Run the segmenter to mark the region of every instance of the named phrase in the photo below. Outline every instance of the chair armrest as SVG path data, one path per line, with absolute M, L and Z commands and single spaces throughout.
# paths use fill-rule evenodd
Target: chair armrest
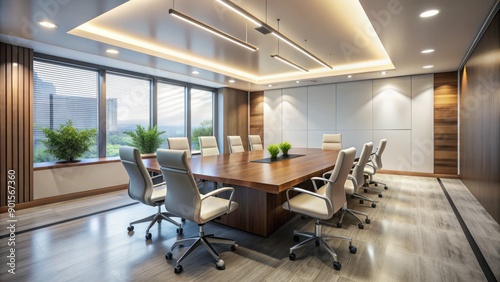
M 325 177 L 330 174 L 330 176 L 333 172 L 333 170 L 329 170 L 331 171 L 328 171 L 324 173 L 323 173 L 322 177 L 328 179 L 328 177 Z
M 221 187 L 223 188 L 219 188 L 201 196 L 201 202 L 209 197 L 216 195 L 222 192 L 232 191 L 231 192 L 231 193 L 228 200 L 229 201 L 227 209 L 227 213 L 229 213 L 232 200 L 234 192 L 234 188 L 232 187 Z
M 350 173 L 347 177 L 347 180 L 350 180 L 353 184 L 354 190 L 355 192 L 358 187 L 358 184 L 356 178 L 354 178 Z
M 327 209 L 329 214 L 332 213 L 333 209 L 333 205 L 330 200 L 330 199 L 322 195 L 312 192 L 308 190 L 296 187 L 291 187 L 293 188 L 289 188 L 286 192 L 287 199 L 287 203 L 290 211 L 289 196 L 289 192 L 292 191 L 293 191 L 306 194 L 310 196 L 316 197 L 321 199 L 324 200 L 327 206 Z
M 325 185 L 328 182 L 334 183 L 335 182 L 328 180 L 330 179 L 319 177 L 312 177 L 311 180 L 313 184 L 313 186 L 316 192 L 317 190 L 316 182 L 314 181 L 323 181 Z
M 159 183 L 155 184 L 154 183 L 153 188 L 158 187 L 164 185 L 166 185 L 166 182 L 163 182 Z

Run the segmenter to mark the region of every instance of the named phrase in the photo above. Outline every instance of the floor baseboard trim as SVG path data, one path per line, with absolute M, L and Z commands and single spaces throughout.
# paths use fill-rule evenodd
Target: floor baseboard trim
M 440 178 L 436 178 L 443 191 L 454 213 L 457 218 L 462 229 L 481 268 L 485 276 L 488 281 L 497 281 L 495 276 L 477 244 L 459 212 L 450 196 Z

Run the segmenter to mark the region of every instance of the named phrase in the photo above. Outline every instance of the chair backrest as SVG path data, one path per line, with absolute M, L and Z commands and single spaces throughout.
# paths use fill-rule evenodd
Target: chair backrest
M 199 137 L 199 141 L 201 152 L 201 156 L 203 157 L 207 156 L 218 155 L 220 154 L 215 136 L 201 136 Z
M 381 139 L 379 143 L 379 147 L 378 147 L 376 152 L 375 153 L 371 158 L 372 162 L 374 166 L 375 172 L 378 172 L 383 167 L 382 160 L 382 155 L 385 149 L 387 143 L 387 139 Z
M 174 215 L 199 223 L 203 223 L 200 221 L 201 201 L 201 197 L 189 165 L 186 152 L 174 150 L 158 149 L 157 152 L 157 159 L 168 189 L 167 196 L 165 199 L 165 206 L 168 211 Z
M 323 134 L 322 147 L 323 150 L 342 150 L 342 135 L 340 134 Z
M 243 146 L 242 140 L 240 136 L 227 136 L 228 145 L 230 153 L 244 152 L 245 150 Z
M 369 143 L 365 143 L 363 147 L 359 158 L 358 161 L 354 167 L 351 174 L 355 179 L 357 183 L 357 187 L 353 187 L 356 189 L 356 188 L 360 188 L 364 183 L 364 169 L 370 157 L 371 153 L 373 149 L 373 143 L 371 142 L 367 142 Z
M 191 152 L 188 139 L 187 137 L 169 137 L 168 139 L 167 137 L 168 148 L 174 150 L 182 150 L 186 151 L 187 155 L 187 158 L 191 158 Z
M 353 147 L 346 149 L 342 150 L 339 152 L 335 166 L 329 179 L 334 183 L 329 182 L 326 184 L 327 186 L 325 194 L 331 201 L 333 205 L 333 213 L 329 217 L 333 216 L 333 214 L 340 210 L 346 202 L 345 187 L 345 182 L 349 173 L 351 168 L 354 161 L 356 151 L 357 150 Z
M 263 150 L 263 146 L 260 135 L 249 135 L 249 142 L 250 150 L 252 151 L 259 150 Z
M 139 149 L 133 147 L 127 146 L 121 146 L 119 149 L 119 153 L 121 161 L 127 172 L 129 176 L 129 181 L 128 192 L 129 196 L 133 199 L 141 202 L 148 205 L 154 206 L 154 202 L 151 202 L 151 198 L 153 190 L 153 183 L 149 174 L 143 163 L 141 158 Z

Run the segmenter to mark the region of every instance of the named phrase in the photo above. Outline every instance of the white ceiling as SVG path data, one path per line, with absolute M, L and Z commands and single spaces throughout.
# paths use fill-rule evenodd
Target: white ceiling
M 280 87 L 329 83 L 341 81 L 380 78 L 380 70 L 387 70 L 385 77 L 457 70 L 466 53 L 497 0 L 330 0 L 233 0 L 234 3 L 297 43 L 333 67 L 329 70 L 302 54 L 270 34 L 264 35 L 254 29 L 251 23 L 213 0 L 87 0 L 83 1 L 69 0 L 0 0 L 0 41 L 32 48 L 37 52 L 52 55 L 214 87 L 227 86 L 251 91 Z M 252 52 L 169 15 L 170 7 L 204 23 L 258 47 L 258 51 Z M 309 72 L 298 71 L 270 57 L 277 53 L 306 68 Z M 43 19 L 56 23 L 59 27 L 51 31 L 36 24 Z M 437 9 L 441 12 L 433 18 L 420 18 L 418 14 L 429 9 Z M 108 48 L 118 49 L 119 54 L 113 55 L 105 53 Z M 429 48 L 436 49 L 432 54 L 421 54 L 420 51 Z M 434 65 L 433 69 L 422 69 L 423 65 Z M 198 75 L 191 74 L 193 70 L 199 71 Z M 236 83 L 228 83 L 233 78 Z

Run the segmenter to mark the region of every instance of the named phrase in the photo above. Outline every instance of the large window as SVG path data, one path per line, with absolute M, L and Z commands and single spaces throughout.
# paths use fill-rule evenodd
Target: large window
M 200 150 L 198 136 L 211 136 L 214 134 L 213 129 L 213 92 L 205 90 L 197 89 L 191 89 L 190 95 L 191 107 L 191 150 L 196 151 Z
M 46 147 L 40 142 L 46 138 L 40 128 L 46 128 L 57 129 L 61 125 L 70 120 L 77 129 L 89 129 L 98 127 L 98 71 L 34 60 L 34 102 L 33 106 L 34 110 L 34 162 L 40 162 L 57 161 L 54 157 L 44 152 Z M 95 144 L 82 158 L 93 158 L 98 157 L 97 142 L 97 138 Z
M 106 125 L 107 129 L 106 142 L 106 154 L 108 157 L 113 156 L 118 156 L 120 146 L 130 144 L 131 138 L 123 132 L 130 131 L 135 131 L 137 124 L 148 128 L 150 124 L 150 80 L 136 78 L 108 73 L 106 77 Z
M 165 131 L 165 134 L 161 136 L 165 138 L 170 137 L 181 137 L 186 136 L 185 123 L 185 91 L 186 87 L 184 86 L 173 85 L 159 82 L 157 85 L 157 120 L 158 130 Z M 161 147 L 166 148 L 166 141 Z
M 80 158 L 118 157 L 120 146 L 130 144 L 132 140 L 125 132 L 136 130 L 137 124 L 146 127 L 157 124 L 159 131 L 166 131 L 161 137 L 190 137 L 192 151 L 199 151 L 198 137 L 213 135 L 214 90 L 179 82 L 166 82 L 165 78 L 153 77 L 139 74 L 106 69 L 102 67 L 68 61 L 59 62 L 51 58 L 40 56 L 34 60 L 34 163 L 59 161 L 45 152 L 45 148 L 41 141 L 46 138 L 40 128 L 56 128 L 70 120 L 77 129 L 91 129 L 106 130 L 106 132 L 99 131 L 95 144 Z M 106 85 L 100 85 L 100 73 L 103 77 Z M 156 100 L 153 99 L 153 93 L 157 93 Z M 156 105 L 152 106 L 151 101 L 156 101 Z M 160 146 L 166 148 L 165 143 Z M 153 83 L 154 79 L 159 83 Z

